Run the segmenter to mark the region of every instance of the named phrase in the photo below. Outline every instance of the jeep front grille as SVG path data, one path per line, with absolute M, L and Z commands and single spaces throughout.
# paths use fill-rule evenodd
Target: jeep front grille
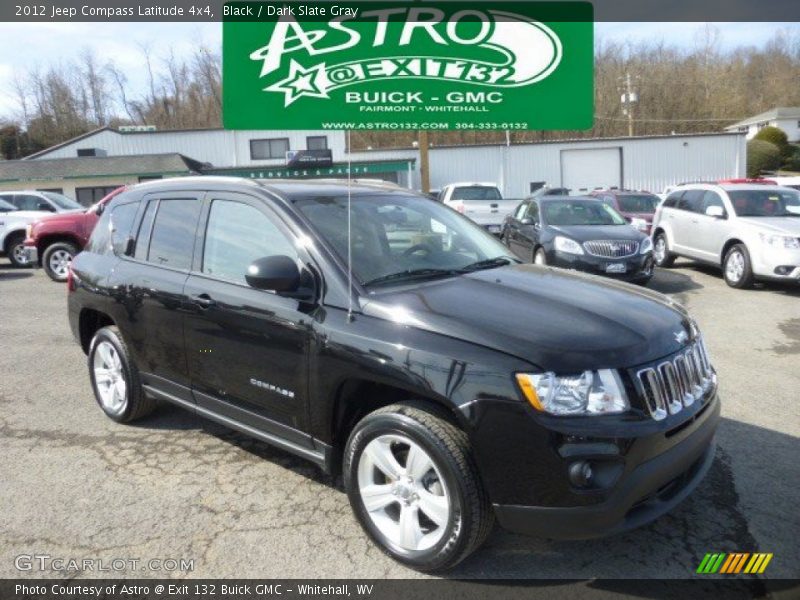
M 716 375 L 710 363 L 702 339 L 698 339 L 680 352 L 659 363 L 637 371 L 636 376 L 640 390 L 652 418 L 658 421 L 676 413 L 702 399 L 705 395 L 716 383 Z
M 622 258 L 635 255 L 639 247 L 639 243 L 635 241 L 615 240 L 597 240 L 584 242 L 583 246 L 589 254 L 600 257 L 607 258 Z

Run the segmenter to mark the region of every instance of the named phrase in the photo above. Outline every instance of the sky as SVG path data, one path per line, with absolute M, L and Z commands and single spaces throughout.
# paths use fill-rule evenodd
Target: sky
M 0 52 L 0 117 L 14 117 L 16 106 L 13 89 L 14 73 L 38 66 L 48 66 L 55 61 L 77 58 L 85 47 L 93 50 L 101 63 L 112 61 L 126 73 L 135 98 L 146 85 L 146 75 L 142 65 L 141 45 L 148 46 L 154 56 L 164 55 L 172 48 L 177 56 L 186 55 L 199 42 L 211 48 L 220 48 L 222 23 L 73 23 L 0 23 L 0 38 L 3 42 Z M 694 45 L 697 33 L 705 25 L 697 23 L 597 23 L 595 29 L 597 37 L 604 40 L 625 41 L 664 40 L 685 47 Z M 800 23 L 714 23 L 720 32 L 720 44 L 723 51 L 740 46 L 761 46 L 779 29 L 791 29 L 800 33 Z

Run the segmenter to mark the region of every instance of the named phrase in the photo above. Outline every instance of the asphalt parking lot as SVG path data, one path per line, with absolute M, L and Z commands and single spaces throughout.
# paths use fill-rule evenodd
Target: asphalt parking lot
M 421 576 L 388 559 L 366 539 L 352 515 L 344 492 L 309 463 L 166 405 L 136 426 L 119 426 L 103 416 L 92 395 L 84 355 L 71 337 L 66 316 L 64 286 L 51 282 L 42 271 L 17 271 L 0 258 L 0 434 L 2 474 L 0 489 L 0 577 L 55 576 L 54 572 L 18 572 L 14 558 L 23 553 L 70 558 L 195 559 L 193 572 L 119 571 L 116 576 L 400 578 Z M 683 578 L 692 575 L 706 552 L 770 552 L 775 554 L 763 578 L 800 578 L 800 488 L 800 288 L 768 286 L 749 291 L 731 290 L 715 271 L 680 261 L 675 269 L 658 272 L 651 285 L 688 306 L 699 323 L 720 378 L 723 409 L 716 460 L 708 477 L 682 506 L 648 527 L 609 539 L 584 542 L 555 542 L 512 535 L 496 529 L 484 547 L 450 574 L 460 578 Z

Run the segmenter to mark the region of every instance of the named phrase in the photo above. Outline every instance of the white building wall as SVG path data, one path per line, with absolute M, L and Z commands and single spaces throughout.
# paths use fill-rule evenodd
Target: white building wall
M 260 166 L 269 167 L 285 165 L 285 158 L 254 161 L 250 159 L 250 141 L 256 139 L 288 138 L 290 150 L 307 149 L 307 136 L 326 135 L 335 162 L 345 160 L 346 146 L 344 133 L 336 131 L 284 131 L 244 130 L 240 131 L 226 130 L 201 130 L 166 132 L 138 132 L 122 133 L 111 130 L 104 130 L 96 134 L 66 145 L 44 155 L 39 158 L 69 158 L 77 156 L 77 150 L 81 148 L 99 148 L 106 151 L 108 156 L 121 156 L 146 154 L 179 153 L 202 162 L 206 162 L 218 167 Z
M 622 187 L 660 192 L 667 186 L 689 181 L 711 180 L 746 177 L 746 136 L 739 134 L 721 134 L 716 135 L 672 136 L 602 140 L 564 141 L 531 144 L 435 148 L 430 149 L 430 180 L 432 189 L 440 189 L 447 184 L 459 181 L 491 181 L 500 184 L 506 198 L 526 197 L 529 193 L 531 182 L 545 182 L 552 187 L 562 187 L 562 150 L 620 147 L 622 156 Z M 398 158 L 417 158 L 413 187 L 418 189 L 420 185 L 418 154 L 416 150 L 361 151 L 352 155 L 353 161 L 392 160 Z

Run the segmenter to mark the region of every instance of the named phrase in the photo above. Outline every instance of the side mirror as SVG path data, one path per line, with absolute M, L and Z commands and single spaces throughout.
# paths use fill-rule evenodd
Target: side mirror
M 525 217 L 527 218 L 524 218 L 520 221 L 521 225 L 528 226 L 532 225 L 535 223 L 534 222 L 531 218 Z
M 55 210 L 50 204 L 43 202 L 42 202 L 38 204 L 37 210 L 41 211 L 54 212 L 55 212 Z
M 287 256 L 280 255 L 260 258 L 250 264 L 245 275 L 246 283 L 256 289 L 275 292 L 279 295 L 302 300 L 307 300 L 313 297 L 313 287 L 307 274 L 302 273 L 295 260 Z
M 102 215 L 105 209 L 105 203 L 101 204 L 98 204 L 95 209 L 95 213 L 98 217 Z
M 719 206 L 709 206 L 704 213 L 708 216 L 716 218 L 721 218 L 719 219 L 725 218 L 725 212 L 723 208 Z

